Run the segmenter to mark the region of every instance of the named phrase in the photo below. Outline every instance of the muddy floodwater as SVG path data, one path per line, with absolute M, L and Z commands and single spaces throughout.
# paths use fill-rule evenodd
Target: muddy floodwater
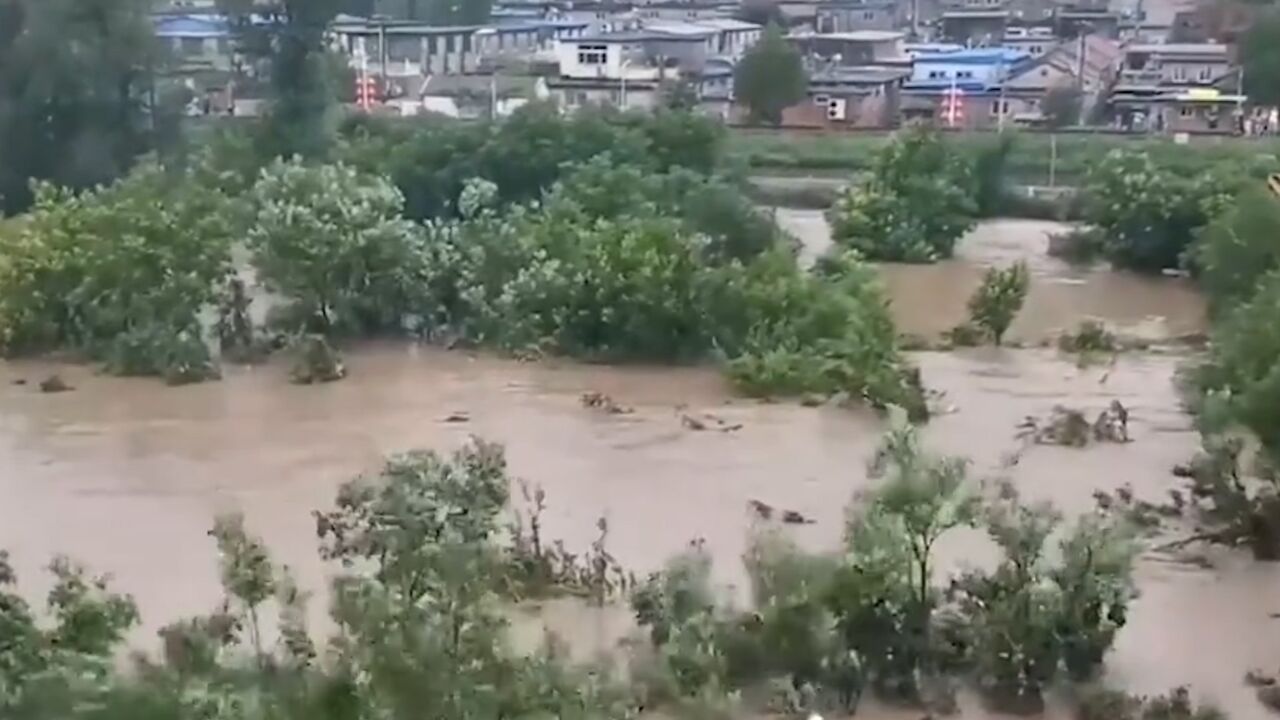
M 316 557 L 311 509 L 328 507 L 339 483 L 358 473 L 376 470 L 381 456 L 413 448 L 452 449 L 472 433 L 506 444 L 512 471 L 547 489 L 546 533 L 585 551 L 601 514 L 610 520 L 609 547 L 623 564 L 639 572 L 655 569 L 694 538 L 702 538 L 717 560 L 717 578 L 732 594 L 742 581 L 740 558 L 751 521 L 745 506 L 752 498 L 801 512 L 817 522 L 793 531 L 811 549 L 836 547 L 846 504 L 868 481 L 864 467 L 882 427 L 871 413 L 749 401 L 733 397 L 714 370 L 702 368 L 615 368 L 567 363 L 525 364 L 484 356 L 387 343 L 354 349 L 347 357 L 352 376 L 331 386 L 290 386 L 283 364 L 227 369 L 224 381 L 174 389 L 152 380 L 101 377 L 85 367 L 26 362 L 0 364 L 0 546 L 10 549 L 32 595 L 41 591 L 39 568 L 58 552 L 112 575 L 118 587 L 135 594 L 147 623 L 139 641 L 168 620 L 209 610 L 218 598 L 214 549 L 206 533 L 215 514 L 236 508 L 309 589 L 322 590 L 326 571 Z M 1069 513 L 1089 509 L 1093 490 L 1130 484 L 1138 496 L 1158 502 L 1179 482 L 1168 469 L 1193 453 L 1198 440 L 1176 400 L 1170 380 L 1182 357 L 1157 353 L 1123 356 L 1115 365 L 1082 369 L 1046 350 L 980 350 L 914 356 L 947 410 L 923 431 L 932 448 L 971 457 L 975 479 L 1009 476 L 1029 498 L 1050 500 Z M 1280 568 L 1214 549 L 1198 564 L 1147 554 L 1137 570 L 1141 593 L 1106 665 L 1109 681 L 1148 694 L 1186 683 L 1240 720 L 1266 717 L 1241 678 L 1248 667 L 1280 667 Z M 1201 306 L 1192 291 L 1178 283 L 1086 274 L 1053 290 L 1052 279 L 1069 277 L 1036 260 L 1037 282 L 1023 332 L 1031 333 L 1090 314 L 1182 332 L 1200 328 Z M 896 311 L 908 331 L 950 322 L 983 260 L 1011 257 L 1015 225 L 1003 225 L 989 243 L 962 250 L 962 259 L 942 267 L 888 270 Z M 1020 419 L 1064 403 L 1097 412 L 1115 397 L 1131 408 L 1133 443 L 1085 449 L 1034 447 L 1011 470 L 1001 467 Z M 624 611 L 589 612 L 569 602 L 548 603 L 538 618 L 585 653 L 605 651 L 629 628 Z M 955 533 L 941 548 L 947 568 L 985 561 L 991 550 L 979 534 Z M 738 433 L 692 432 L 681 427 L 677 405 L 743 424 Z M 636 412 L 611 417 L 582 408 L 578 396 L 588 390 L 607 393 Z M 11 381 L 39 379 L 57 369 L 77 390 L 50 396 Z M 860 717 L 917 718 L 871 709 Z M 469 414 L 467 423 L 443 422 L 455 411 Z M 924 283 L 905 293 L 909 270 Z
M 880 267 L 900 331 L 933 337 L 966 319 L 966 303 L 989 266 L 1007 266 L 1018 260 L 1026 260 L 1033 278 L 1026 304 L 1009 333 L 1010 340 L 1035 343 L 1071 327 L 1084 318 L 1099 318 L 1127 335 L 1155 339 L 1191 335 L 1204 330 L 1204 303 L 1189 280 L 1177 278 L 1152 278 L 1102 267 L 1078 268 L 1046 255 L 1050 235 L 1068 230 L 1071 225 L 1048 221 L 1004 219 L 982 222 L 958 243 L 954 259 L 931 265 L 886 264 Z M 801 241 L 802 257 L 810 260 L 826 251 L 832 244 L 829 231 L 821 210 L 778 208 L 775 215 L 782 226 Z

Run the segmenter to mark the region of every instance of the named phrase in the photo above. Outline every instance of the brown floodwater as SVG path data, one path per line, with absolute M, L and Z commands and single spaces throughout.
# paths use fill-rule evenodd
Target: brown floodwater
M 932 265 L 884 264 L 880 267 L 899 330 L 931 338 L 967 319 L 966 302 L 981 281 L 983 271 L 992 266 L 1007 266 L 1019 260 L 1027 261 L 1033 279 L 1025 306 L 1008 334 L 1011 340 L 1035 344 L 1088 318 L 1100 319 L 1123 334 L 1153 340 L 1201 333 L 1205 325 L 1204 303 L 1191 282 L 1183 278 L 1151 277 L 1099 267 L 1078 268 L 1046 254 L 1050 235 L 1071 229 L 1069 224 L 1038 220 L 1001 219 L 983 221 L 957 244 L 956 258 Z M 822 254 L 832 243 L 822 211 L 780 208 L 775 211 L 780 224 L 801 241 L 803 258 L 810 259 Z
M 9 548 L 32 596 L 44 587 L 40 569 L 57 552 L 77 558 L 135 595 L 147 622 L 138 642 L 168 620 L 209 610 L 219 598 L 214 548 L 206 533 L 216 513 L 237 509 L 308 588 L 322 592 L 326 570 L 317 558 L 310 510 L 328 506 L 339 482 L 376 469 L 383 455 L 416 448 L 453 449 L 473 433 L 506 444 L 512 472 L 547 489 L 546 534 L 581 552 L 594 539 L 597 516 L 610 520 L 609 548 L 624 565 L 643 574 L 700 537 L 717 560 L 717 579 L 728 597 L 742 597 L 741 556 L 751 521 L 745 505 L 753 499 L 802 512 L 817 523 L 788 530 L 807 548 L 836 548 L 846 504 L 869 481 L 864 467 L 883 426 L 870 413 L 735 399 L 713 369 L 609 367 L 562 362 L 530 364 L 401 344 L 364 346 L 349 353 L 350 378 L 328 386 L 290 386 L 283 364 L 228 369 L 222 382 L 170 389 L 152 380 L 99 377 L 90 368 L 42 362 L 0 363 L 0 547 Z M 1114 365 L 1082 369 L 1046 350 L 982 350 L 914 355 L 945 412 L 923 430 L 932 448 L 971 457 L 974 481 L 1008 476 L 1032 499 L 1050 500 L 1069 513 L 1091 508 L 1093 490 L 1130 484 L 1139 496 L 1158 501 L 1178 483 L 1168 469 L 1193 453 L 1198 439 L 1178 406 L 1170 381 L 1182 357 L 1156 353 L 1122 356 Z M 1108 681 L 1148 694 L 1186 683 L 1239 719 L 1266 716 L 1240 678 L 1249 667 L 1280 668 L 1280 565 L 1254 563 L 1240 553 L 1210 551 L 1203 566 L 1148 554 L 1137 569 L 1141 593 L 1106 665 Z M 1038 312 L 1065 324 L 1096 310 L 1173 331 L 1200 326 L 1200 302 L 1177 282 L 1155 281 L 1144 295 L 1137 280 L 1089 276 Z M 1095 411 L 1117 398 L 1131 408 L 1133 443 L 1085 449 L 1034 447 L 1012 468 L 1003 467 L 1019 421 L 1063 403 Z M 608 651 L 632 628 L 624 609 L 587 610 L 573 601 L 550 601 L 515 624 L 521 642 L 534 642 L 544 626 L 566 637 L 581 658 Z M 915 299 L 895 283 L 889 271 L 896 310 L 908 330 L 954 310 L 942 280 L 914 288 L 935 300 Z M 943 539 L 943 572 L 990 560 L 991 548 L 977 532 L 957 532 Z M 681 427 L 678 406 L 743 424 L 737 433 L 693 432 Z M 958 277 L 1006 249 L 995 240 L 966 249 L 952 267 Z M 636 411 L 610 417 L 581 407 L 579 395 L 603 391 Z M 37 380 L 56 369 L 77 389 L 51 396 L 12 380 Z M 1092 294 L 1122 286 L 1111 299 L 1137 306 L 1112 309 Z M 915 719 L 916 715 L 869 709 L 862 717 Z M 468 423 L 443 422 L 453 412 L 469 413 Z M 322 618 L 323 603 L 316 601 L 311 615 Z

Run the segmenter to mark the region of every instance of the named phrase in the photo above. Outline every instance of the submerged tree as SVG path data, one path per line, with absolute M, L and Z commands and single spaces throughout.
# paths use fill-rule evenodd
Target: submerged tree
M 985 274 L 981 285 L 968 302 L 971 323 L 988 333 L 996 345 L 1000 345 L 1006 332 L 1024 303 L 1030 284 L 1029 270 L 1023 261 L 1004 269 L 991 267 Z
M 869 179 L 845 190 L 828 212 L 835 241 L 859 251 L 868 259 L 896 262 L 934 262 L 952 256 L 956 241 L 971 228 L 978 209 L 968 190 L 970 174 L 968 165 L 949 148 L 939 136 L 926 130 L 913 130 L 897 137 L 876 156 Z
M 419 260 L 416 226 L 400 216 L 404 200 L 396 188 L 384 178 L 362 174 L 344 165 L 309 167 L 298 161 L 279 162 L 264 172 L 253 190 L 255 217 L 247 240 L 260 276 L 267 287 L 291 300 L 289 330 L 326 334 L 360 334 L 400 329 L 410 306 L 408 298 Z

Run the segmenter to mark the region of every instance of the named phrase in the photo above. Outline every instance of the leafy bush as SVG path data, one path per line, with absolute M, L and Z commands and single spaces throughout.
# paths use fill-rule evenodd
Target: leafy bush
M 364 175 L 345 165 L 307 166 L 297 161 L 279 161 L 264 172 L 253 188 L 254 218 L 247 238 L 262 283 L 291 301 L 289 330 L 336 334 L 360 334 L 401 329 L 414 285 L 418 280 L 419 238 L 416 226 L 400 218 L 404 199 L 392 184 L 381 178 Z
M 1086 221 L 1104 232 L 1103 253 L 1118 267 L 1150 272 L 1179 266 L 1198 229 L 1209 221 L 1228 198 L 1229 186 L 1213 174 L 1190 178 L 1183 178 L 1158 165 L 1147 154 L 1113 151 L 1092 169 L 1087 180 Z
M 1273 271 L 1264 278 L 1252 299 L 1233 310 L 1214 328 L 1211 338 L 1209 359 L 1199 371 L 1198 384 L 1202 392 L 1211 394 L 1207 402 L 1219 405 L 1230 418 L 1254 434 L 1272 461 L 1280 461 L 1280 364 L 1275 361 L 1280 355 L 1280 272 Z
M 1096 353 L 1109 353 L 1118 350 L 1119 344 L 1115 335 L 1108 330 L 1105 324 L 1096 320 L 1085 320 L 1080 322 L 1074 332 L 1065 332 L 1058 337 L 1057 344 L 1060 351 L 1067 353 L 1089 354 Z
M 1226 720 L 1226 714 L 1211 705 L 1194 705 L 1187 687 L 1176 687 L 1166 694 L 1149 697 L 1128 694 L 1120 691 L 1102 688 L 1090 692 L 1081 699 L 1077 720 Z
M 1267 189 L 1249 188 L 1240 194 L 1229 208 L 1216 217 L 1200 231 L 1191 257 L 1200 285 L 1208 296 L 1214 315 L 1222 315 L 1250 298 L 1265 275 L 1280 266 L 1280 203 Z
M 1029 289 L 1030 278 L 1026 263 L 1018 262 L 1006 269 L 990 268 L 985 274 L 981 285 L 970 299 L 968 305 L 972 323 L 986 331 L 997 345 L 1001 345 L 1003 337 L 1024 302 Z
M 625 114 L 605 109 L 584 111 L 563 117 L 554 106 L 532 102 L 502 121 L 476 124 L 447 121 L 414 122 L 411 130 L 403 131 L 397 126 L 366 124 L 352 128 L 340 158 L 361 170 L 390 176 L 406 198 L 406 216 L 416 220 L 459 215 L 456 202 L 468 179 L 479 177 L 496 184 L 501 204 L 535 201 L 562 177 L 564 169 L 607 153 L 615 163 L 660 173 L 680 168 L 709 176 L 719 162 L 723 131 L 714 121 L 691 112 L 667 111 L 651 114 Z
M 749 394 L 783 396 L 844 393 L 851 398 L 866 398 L 878 405 L 898 405 L 907 409 L 913 419 L 925 420 L 927 411 L 917 376 L 897 351 L 895 332 L 880 285 L 872 269 L 848 255 L 830 259 L 824 272 L 813 276 L 799 271 L 791 254 L 776 250 L 745 266 L 734 265 L 720 271 L 707 306 L 712 310 L 715 344 L 728 360 L 727 372 L 736 385 Z
M 203 309 L 212 305 L 230 270 L 230 240 L 236 235 L 239 215 L 232 201 L 212 188 L 201 187 L 152 167 L 145 167 L 113 185 L 77 195 L 47 186 L 38 187 L 36 204 L 31 213 L 7 224 L 0 233 L 0 352 L 16 353 L 68 348 L 108 361 L 109 370 L 131 374 L 168 374 L 190 380 L 207 374 L 208 352 L 203 346 L 197 318 Z
M 925 131 L 912 131 L 897 138 L 877 154 L 870 178 L 864 183 L 853 185 L 840 196 L 828 214 L 836 242 L 858 250 L 871 260 L 911 262 L 932 262 L 952 256 L 955 243 L 972 225 L 977 208 L 967 189 L 970 181 L 969 167 L 938 137 Z

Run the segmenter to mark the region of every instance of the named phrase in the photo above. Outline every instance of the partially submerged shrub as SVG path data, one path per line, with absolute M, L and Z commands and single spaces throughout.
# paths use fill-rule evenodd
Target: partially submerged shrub
M 37 188 L 37 203 L 30 213 L 0 230 L 0 353 L 11 354 L 68 348 L 108 362 L 108 370 L 132 374 L 169 374 L 171 380 L 190 381 L 210 374 L 199 357 L 209 353 L 193 346 L 204 341 L 198 331 L 200 312 L 212 305 L 230 266 L 230 242 L 237 231 L 239 215 L 233 201 L 213 188 L 200 187 L 188 178 L 174 176 L 148 165 L 112 185 L 77 195 L 45 185 Z M 154 351 L 157 357 L 139 356 Z
M 1077 715 L 1078 720 L 1226 720 L 1225 714 L 1213 706 L 1193 703 L 1188 687 L 1183 686 L 1172 689 L 1168 694 L 1151 697 L 1128 694 L 1124 692 L 1105 688 L 1097 688 L 1080 699 Z
M 333 382 L 345 377 L 346 369 L 339 354 L 321 334 L 302 335 L 295 340 L 292 347 L 293 363 L 290 373 L 290 380 L 296 384 L 312 384 Z
M 1057 345 L 1062 352 L 1075 354 L 1108 353 L 1116 352 L 1119 348 L 1115 335 L 1108 330 L 1104 323 L 1094 320 L 1085 320 L 1080 322 L 1075 331 L 1062 333 L 1058 338 Z
M 968 305 L 971 323 L 987 332 L 996 345 L 1001 345 L 1005 334 L 1024 303 L 1030 284 L 1030 276 L 1026 263 L 1018 262 L 1005 269 L 991 267 L 985 274 L 981 285 L 970 299 Z
M 968 166 L 937 135 L 924 131 L 908 131 L 886 146 L 876 158 L 870 177 L 864 182 L 850 187 L 840 195 L 828 213 L 835 241 L 860 252 L 871 261 L 932 262 L 951 257 L 956 241 L 971 228 L 978 208 L 966 189 L 970 178 Z

